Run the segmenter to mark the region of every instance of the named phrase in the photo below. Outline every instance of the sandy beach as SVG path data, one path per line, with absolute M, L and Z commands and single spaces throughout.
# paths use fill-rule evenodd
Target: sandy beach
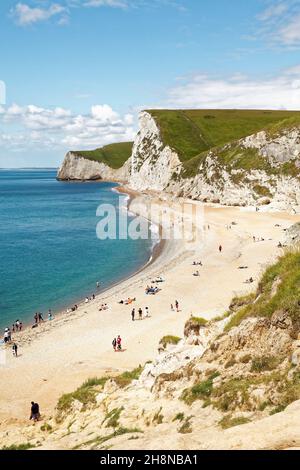
M 29 328 L 15 336 L 20 355 L 17 359 L 12 356 L 11 347 L 7 349 L 6 366 L 0 366 L 0 430 L 16 423 L 28 423 L 30 402 L 33 400 L 39 402 L 43 416 L 52 416 L 58 399 L 62 394 L 72 391 L 90 377 L 117 374 L 156 358 L 159 340 L 165 335 L 170 334 L 182 337 L 184 324 L 191 315 L 199 316 L 210 319 L 224 312 L 235 295 L 242 294 L 254 289 L 264 268 L 283 252 L 277 246 L 279 241 L 285 242 L 285 229 L 300 220 L 300 215 L 291 215 L 286 213 L 248 210 L 241 208 L 201 205 L 201 203 L 188 201 L 190 205 L 198 207 L 202 215 L 191 230 L 196 237 L 194 241 L 166 240 L 156 258 L 140 272 L 96 297 L 94 301 L 81 305 L 76 312 L 62 314 L 51 322 L 46 322 L 34 330 Z M 157 212 L 154 216 L 154 222 L 163 226 L 165 222 L 159 211 L 171 209 L 182 223 L 187 222 L 181 212 L 184 201 L 172 202 L 153 195 L 136 195 L 131 199 L 130 210 L 147 218 L 146 201 L 156 202 Z M 161 276 L 166 280 L 159 286 L 162 290 L 155 295 L 145 295 L 145 288 L 157 276 Z M 131 321 L 131 310 L 148 306 L 151 317 L 135 321 Z M 120 353 L 114 353 L 111 340 L 118 334 L 122 337 L 124 350 Z M 130 305 L 119 304 L 120 299 L 124 300 L 135 297 L 137 301 Z M 179 302 L 179 312 L 171 311 L 170 305 Z M 99 311 L 101 303 L 108 303 L 109 310 Z M 251 276 L 255 282 L 249 285 L 244 282 Z M 202 260 L 203 266 L 193 266 L 193 262 Z M 254 243 L 253 236 L 265 239 Z M 200 273 L 199 277 L 192 276 L 198 269 Z M 221 243 L 223 249 L 220 254 L 218 247 Z M 242 265 L 248 269 L 239 269 Z

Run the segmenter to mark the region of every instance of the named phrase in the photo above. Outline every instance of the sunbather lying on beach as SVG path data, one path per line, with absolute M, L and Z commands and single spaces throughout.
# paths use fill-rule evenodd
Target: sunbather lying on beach
M 101 304 L 100 308 L 99 306 L 99 311 L 108 310 L 108 305 L 106 304 Z
M 150 294 L 154 295 L 159 291 L 158 287 L 151 286 L 150 288 L 148 285 L 145 291 L 145 292 L 148 296 Z
M 156 283 L 161 283 L 166 281 L 160 276 L 157 277 L 151 282 Z

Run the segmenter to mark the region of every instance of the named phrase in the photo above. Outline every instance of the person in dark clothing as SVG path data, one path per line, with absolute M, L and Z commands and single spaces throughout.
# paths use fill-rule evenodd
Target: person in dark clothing
M 40 412 L 38 403 L 36 403 L 32 401 L 31 404 L 31 409 L 30 420 L 34 420 L 32 421 L 37 422 L 39 420 L 40 416 Z
M 131 313 L 132 321 L 135 321 L 135 309 L 133 308 Z
M 122 341 L 120 336 L 119 334 L 116 341 L 117 345 L 117 350 L 120 351 L 122 350 Z
M 16 343 L 14 343 L 12 347 L 13 353 L 14 356 L 17 357 L 18 357 L 18 347 Z

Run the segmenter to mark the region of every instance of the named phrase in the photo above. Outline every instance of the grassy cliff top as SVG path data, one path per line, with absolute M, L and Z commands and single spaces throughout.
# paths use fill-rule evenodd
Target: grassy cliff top
M 186 162 L 204 152 L 206 152 L 215 147 L 219 147 L 250 135 L 265 129 L 276 131 L 286 126 L 296 125 L 300 125 L 300 112 L 294 111 L 240 110 L 148 110 L 156 122 L 160 129 L 163 141 L 177 152 L 182 162 Z
M 252 317 L 265 317 L 270 318 L 276 312 L 283 312 L 289 315 L 298 331 L 300 327 L 300 305 L 299 301 L 300 295 L 300 257 L 299 244 L 294 249 L 288 251 L 273 265 L 267 268 L 260 281 L 256 292 L 245 297 L 241 298 L 235 298 L 232 303 L 239 306 L 226 328 L 228 330 L 233 327 L 239 325 L 245 318 Z
M 131 155 L 132 152 L 133 142 L 125 142 L 121 143 L 117 143 L 108 145 L 94 150 L 88 151 L 73 151 L 72 153 L 90 160 L 97 161 L 105 164 L 114 169 L 118 169 L 121 168 Z

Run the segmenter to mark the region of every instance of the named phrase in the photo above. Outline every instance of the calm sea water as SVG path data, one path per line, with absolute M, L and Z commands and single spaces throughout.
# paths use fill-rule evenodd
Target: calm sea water
M 51 170 L 24 170 L 12 171 L 0 170 L 0 328 L 8 326 L 18 318 L 25 323 L 31 322 L 35 311 L 47 312 L 49 308 L 58 311 L 96 291 L 96 281 L 100 281 L 103 288 L 107 287 L 133 273 L 147 262 L 151 254 L 152 244 L 151 240 L 99 240 L 96 235 L 96 226 L 100 219 L 96 215 L 96 210 L 99 204 L 104 203 L 118 205 L 119 195 L 111 189 L 116 185 L 109 183 L 66 183 L 56 181 L 56 172 Z

